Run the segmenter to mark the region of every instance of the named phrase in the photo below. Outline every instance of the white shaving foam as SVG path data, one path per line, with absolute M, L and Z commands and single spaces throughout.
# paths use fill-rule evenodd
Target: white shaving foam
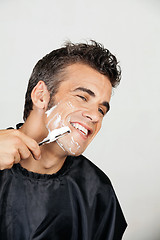
M 57 140 L 56 141 L 59 146 L 62 150 L 66 152 L 66 151 L 71 153 L 71 154 L 75 155 L 76 153 L 80 147 L 80 145 L 75 141 L 73 137 L 71 137 L 71 140 L 68 147 L 66 145 L 68 144 L 64 144 L 59 141 L 59 139 Z M 65 126 L 63 122 L 60 114 L 58 113 L 52 117 L 49 121 L 46 126 L 48 130 L 48 131 L 50 135 L 51 131 L 53 131 L 49 125 L 53 124 L 51 125 L 55 128 L 53 129 Z M 58 102 L 58 104 L 54 106 L 50 109 L 45 112 L 46 116 L 47 114 L 47 118 L 48 118 L 59 104 Z M 70 101 L 66 103 L 68 107 L 72 108 L 73 109 L 75 108 Z M 67 121 L 68 122 L 70 122 L 70 116 Z
M 53 122 L 54 128 L 59 127 L 59 123 L 61 122 L 61 116 L 57 113 L 54 117 L 50 119 L 46 126 L 49 132 L 50 131 L 53 129 L 49 129 L 49 124 L 50 126 L 51 122 Z
M 55 106 L 54 106 L 45 112 L 46 115 L 47 113 L 47 119 L 53 111 L 57 106 L 56 104 Z
M 66 103 L 68 104 L 67 105 L 73 109 L 75 108 L 70 101 Z

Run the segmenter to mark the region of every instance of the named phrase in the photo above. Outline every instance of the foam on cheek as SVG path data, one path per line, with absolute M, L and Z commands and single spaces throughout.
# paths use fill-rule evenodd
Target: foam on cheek
M 47 118 L 50 116 L 53 111 L 57 106 L 56 104 L 55 106 L 54 106 L 50 109 L 45 112 L 45 113 L 47 116 Z
M 75 108 L 71 102 L 69 102 L 71 101 L 67 102 L 67 106 L 68 106 L 73 109 L 75 109 Z
M 79 143 L 74 140 L 73 136 L 72 135 L 70 143 L 67 145 L 69 145 L 66 150 L 68 150 L 66 151 L 72 154 L 75 155 L 80 147 Z M 74 105 L 69 101 L 68 103 L 67 101 L 67 106 L 73 110 L 75 109 Z M 69 124 L 71 120 L 70 116 L 67 120 L 68 123 L 69 121 Z
M 49 132 L 59 127 L 62 127 L 63 125 L 61 118 L 61 115 L 57 113 L 54 117 L 53 115 L 53 118 L 50 119 L 46 126 Z
M 50 118 L 46 126 L 48 130 L 49 133 L 54 129 L 65 126 L 64 121 L 62 118 L 62 114 L 58 113 L 56 113 L 56 109 L 60 103 L 59 103 L 55 106 L 54 106 L 50 109 L 46 111 L 47 118 Z M 69 135 L 73 133 L 71 133 L 65 137 L 57 140 L 56 141 L 60 148 L 64 151 L 69 153 L 73 155 L 75 155 L 80 148 L 80 145 L 74 140 L 73 136 Z M 70 110 L 74 110 L 75 108 L 73 104 L 69 101 L 67 102 L 66 102 L 63 108 L 64 109 L 70 109 L 69 111 L 70 113 Z M 67 122 L 70 124 L 71 119 L 68 116 Z M 53 117 L 51 117 L 52 115 L 53 113 Z M 54 113 L 55 110 L 55 115 Z
M 62 121 L 61 116 L 59 113 L 54 114 L 53 112 L 54 112 L 55 109 L 56 111 L 57 105 L 54 106 L 50 109 L 46 111 L 47 118 L 51 118 L 50 119 L 46 125 L 46 127 L 48 130 L 48 132 L 50 132 L 55 129 L 61 127 L 65 126 L 64 125 Z M 53 117 L 50 116 L 53 114 Z

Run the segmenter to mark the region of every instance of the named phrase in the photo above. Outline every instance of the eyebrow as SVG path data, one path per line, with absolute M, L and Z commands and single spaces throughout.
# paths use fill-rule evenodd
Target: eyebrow
M 83 87 L 79 87 L 74 90 L 75 91 L 80 91 L 87 92 L 90 96 L 95 97 L 95 93 L 89 89 Z
M 94 97 L 96 96 L 94 92 L 87 88 L 81 87 L 79 87 L 73 90 L 74 91 L 82 91 L 87 93 L 91 96 Z M 109 102 L 105 101 L 101 103 L 103 104 L 102 105 L 106 107 L 107 111 L 107 113 L 110 109 L 110 107 Z

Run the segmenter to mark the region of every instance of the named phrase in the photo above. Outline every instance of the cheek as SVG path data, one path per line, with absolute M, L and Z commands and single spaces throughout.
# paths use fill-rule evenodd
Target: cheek
M 67 122 L 66 121 L 69 121 L 69 117 L 68 119 L 67 118 L 70 114 L 71 113 L 77 110 L 77 108 L 74 102 L 72 100 L 72 102 L 66 99 L 66 100 L 60 102 L 55 106 L 53 106 L 50 110 L 46 111 L 46 127 L 48 130 L 49 131 L 53 131 L 51 130 L 59 128 L 65 126 L 66 126 Z
M 102 125 L 102 121 L 98 123 L 96 127 L 95 131 L 91 139 L 91 141 L 94 139 L 100 130 Z
M 58 128 L 63 126 L 63 121 L 61 115 L 58 113 L 56 113 L 53 117 L 52 115 L 50 119 L 48 119 L 46 126 L 49 132 L 50 131 L 51 131 Z
M 98 124 L 96 134 L 99 132 L 102 126 L 102 121 Z

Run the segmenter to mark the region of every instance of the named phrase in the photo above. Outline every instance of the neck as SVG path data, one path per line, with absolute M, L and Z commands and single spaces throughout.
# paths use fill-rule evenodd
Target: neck
M 66 156 L 61 156 L 61 157 L 55 154 L 54 154 L 46 149 L 45 147 L 41 147 L 41 158 L 40 160 L 36 160 L 31 156 L 27 159 L 21 160 L 20 165 L 30 171 L 35 172 L 42 174 L 51 174 L 55 173 L 60 170 L 63 165 L 66 158 Z
M 65 152 L 60 148 L 56 142 L 52 142 L 52 143 L 42 145 L 40 148 L 41 150 L 41 159 L 36 161 L 32 155 L 27 159 L 24 159 L 20 161 L 21 166 L 25 168 L 30 171 L 35 172 L 42 174 L 51 174 L 55 173 L 60 170 L 67 156 L 66 152 Z M 48 133 L 47 129 L 43 126 L 45 126 L 44 121 L 42 117 L 37 118 L 39 119 L 34 118 L 34 114 L 32 112 L 30 115 L 19 131 L 23 132 L 23 133 L 32 138 L 38 142 L 42 141 L 48 134 Z

